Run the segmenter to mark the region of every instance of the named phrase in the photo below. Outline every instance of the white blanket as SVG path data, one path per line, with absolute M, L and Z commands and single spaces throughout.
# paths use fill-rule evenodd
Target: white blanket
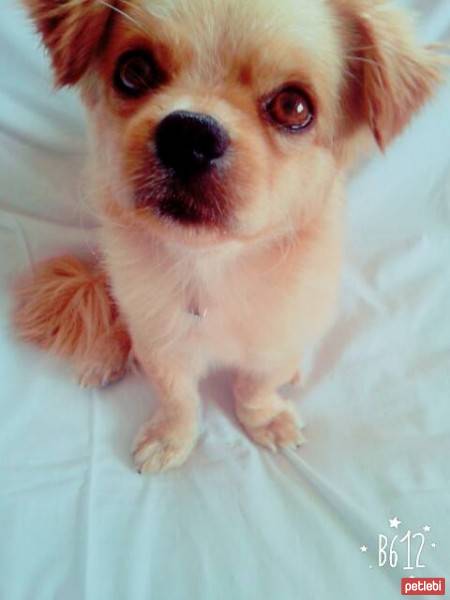
M 82 205 L 81 172 L 85 145 L 82 111 L 72 92 L 52 93 L 48 64 L 23 15 L 11 0 L 3 0 L 0 21 L 0 600 L 327 600 L 332 599 L 397 600 L 402 577 L 450 577 L 450 88 L 447 84 L 388 152 L 369 161 L 352 180 L 349 193 L 346 265 L 340 312 L 336 324 L 308 360 L 306 388 L 287 392 L 299 403 L 307 428 L 308 444 L 300 450 L 273 455 L 252 445 L 235 422 L 227 382 L 217 376 L 203 385 L 204 427 L 199 443 L 184 469 L 159 476 L 141 477 L 133 470 L 129 454 L 131 439 L 155 403 L 143 378 L 137 374 L 102 392 L 77 389 L 67 366 L 15 340 L 10 326 L 10 279 L 40 259 L 65 251 L 90 252 L 93 226 Z M 404 0 L 420 12 L 420 35 L 426 42 L 450 37 L 450 6 L 448 0 Z M 419 561 L 424 567 L 408 570 L 407 538 L 398 543 L 409 531 L 425 536 Z M 410 562 L 415 568 L 422 537 L 412 539 Z M 396 530 L 388 520 L 396 518 L 402 522 Z

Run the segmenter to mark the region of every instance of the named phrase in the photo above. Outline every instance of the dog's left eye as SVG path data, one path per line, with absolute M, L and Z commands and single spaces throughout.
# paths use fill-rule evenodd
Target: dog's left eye
M 135 98 L 144 94 L 156 85 L 158 76 L 156 67 L 152 58 L 149 54 L 143 51 L 133 51 L 124 54 L 119 59 L 117 63 L 114 75 L 114 87 L 121 93 L 127 96 Z
M 270 119 L 276 124 L 281 126 L 286 129 L 294 132 L 303 130 L 311 124 L 314 118 L 314 113 L 312 103 L 308 95 L 299 88 L 292 86 L 288 86 L 280 90 L 265 103 L 265 110 Z

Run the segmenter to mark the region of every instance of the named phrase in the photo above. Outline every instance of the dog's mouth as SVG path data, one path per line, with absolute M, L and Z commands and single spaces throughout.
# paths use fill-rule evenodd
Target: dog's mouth
M 223 221 L 221 211 L 209 202 L 195 198 L 188 194 L 178 195 L 170 195 L 161 201 L 157 207 L 157 211 L 160 215 L 184 226 L 216 226 L 221 225 Z
M 226 192 L 226 186 L 218 174 L 210 174 L 204 177 L 198 177 L 194 180 L 187 179 L 183 180 L 171 174 L 165 173 L 157 169 L 154 173 L 146 176 L 146 182 L 137 186 L 135 197 L 135 204 L 138 209 L 143 209 L 151 212 L 156 216 L 175 225 L 188 228 L 198 228 L 225 229 L 230 222 L 230 207 Z

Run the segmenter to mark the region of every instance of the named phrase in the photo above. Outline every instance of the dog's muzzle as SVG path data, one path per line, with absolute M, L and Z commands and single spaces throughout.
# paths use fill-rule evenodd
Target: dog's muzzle
M 154 160 L 151 180 L 145 186 L 139 186 L 136 205 L 150 208 L 161 216 L 183 225 L 224 226 L 229 215 L 230 199 L 228 194 L 227 175 L 229 168 L 225 164 L 225 158 L 229 151 L 230 141 L 228 133 L 218 121 L 209 115 L 185 111 L 176 111 L 165 117 L 159 124 L 153 134 L 152 153 Z M 148 172 L 142 175 L 148 180 Z

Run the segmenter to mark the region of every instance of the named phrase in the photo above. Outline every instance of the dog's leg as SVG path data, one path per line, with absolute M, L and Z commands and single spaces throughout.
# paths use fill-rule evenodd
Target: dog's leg
M 195 380 L 182 374 L 189 371 L 173 364 L 156 364 L 143 357 L 141 353 L 137 353 L 139 363 L 156 390 L 160 404 L 152 418 L 144 424 L 135 440 L 133 448 L 133 456 L 138 472 L 160 472 L 181 466 L 185 462 L 195 445 L 198 437 L 198 412 L 199 398 Z
M 234 386 L 236 415 L 251 439 L 257 443 L 275 452 L 278 447 L 295 447 L 301 445 L 304 441 L 298 416 L 292 402 L 282 398 L 276 390 L 287 381 L 294 370 L 291 363 L 288 368 L 282 368 L 270 374 L 258 373 L 239 373 Z

